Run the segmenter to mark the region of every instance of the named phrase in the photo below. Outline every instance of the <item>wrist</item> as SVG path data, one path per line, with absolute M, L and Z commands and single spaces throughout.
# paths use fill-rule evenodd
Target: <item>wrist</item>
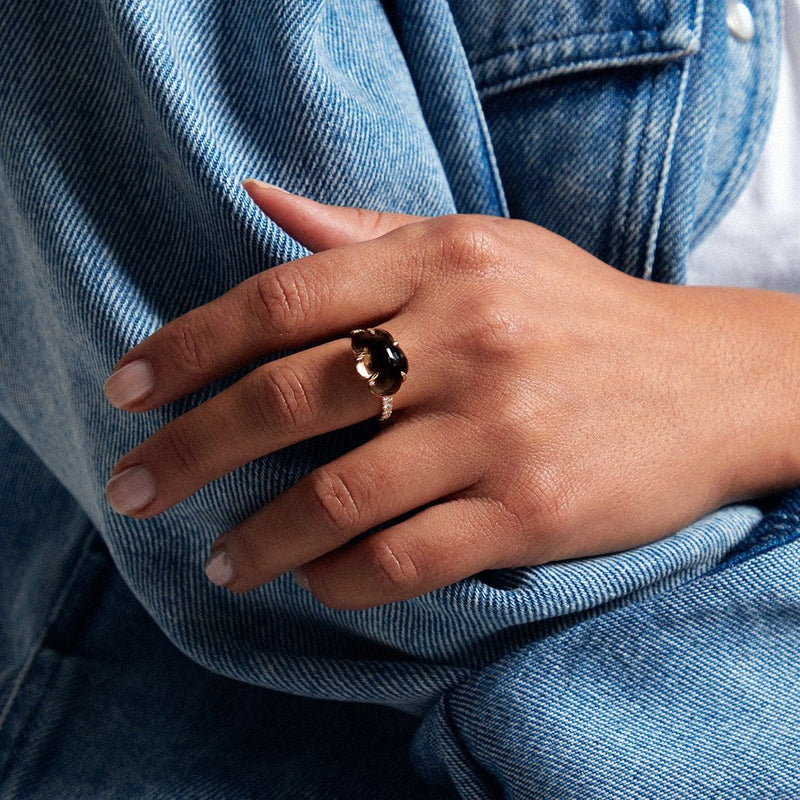
M 709 447 L 705 469 L 722 504 L 751 498 L 800 485 L 800 347 L 800 297 L 761 290 L 706 287 L 669 287 L 679 290 L 689 322 L 686 331 L 692 339 L 689 356 L 694 358 L 698 420 L 702 431 L 699 439 Z

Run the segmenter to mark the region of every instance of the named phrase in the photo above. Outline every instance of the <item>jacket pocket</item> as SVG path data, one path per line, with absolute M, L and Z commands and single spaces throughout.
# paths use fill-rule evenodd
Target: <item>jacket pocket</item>
M 664 2 L 646 2 L 638 0 L 610 3 L 580 0 L 545 3 L 516 0 L 476 3 L 472 0 L 452 0 L 451 4 L 479 91 L 485 96 L 558 75 L 609 67 L 664 62 L 686 57 L 699 51 L 703 0 L 668 0 Z
M 669 0 L 660 3 L 640 0 L 606 3 L 581 0 L 475 2 L 471 0 L 452 0 L 453 10 L 483 107 L 511 216 L 529 220 L 561 234 L 609 264 L 638 277 L 680 282 L 692 230 L 695 191 L 702 176 L 704 154 L 720 86 L 724 80 L 725 4 L 720 0 Z

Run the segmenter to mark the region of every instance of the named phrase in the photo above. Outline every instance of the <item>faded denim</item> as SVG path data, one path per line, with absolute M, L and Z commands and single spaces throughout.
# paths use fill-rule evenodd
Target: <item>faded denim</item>
M 518 216 L 549 226 L 630 275 L 681 282 L 688 250 L 731 203 L 751 170 L 766 132 L 777 72 L 780 9 L 774 0 L 751 0 L 757 37 L 746 45 L 727 35 L 723 0 L 532 3 L 521 0 L 224 0 L 0 0 L 0 432 L 4 457 L 0 589 L 0 797 L 239 797 L 788 798 L 800 795 L 799 495 L 722 509 L 662 542 L 615 555 L 481 575 L 416 599 L 358 613 L 325 609 L 286 577 L 242 597 L 208 584 L 201 567 L 213 538 L 314 468 L 370 435 L 371 424 L 339 432 L 258 460 L 153 520 L 117 517 L 104 502 L 103 485 L 116 459 L 158 427 L 231 381 L 221 382 L 165 409 L 134 417 L 109 407 L 100 388 L 119 355 L 164 323 L 257 272 L 306 252 L 250 204 L 238 181 L 252 175 L 328 202 L 434 215 L 459 211 Z

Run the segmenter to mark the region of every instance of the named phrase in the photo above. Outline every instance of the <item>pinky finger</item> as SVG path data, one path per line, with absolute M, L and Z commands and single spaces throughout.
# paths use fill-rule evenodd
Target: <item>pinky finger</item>
M 407 520 L 328 554 L 295 570 L 295 579 L 313 593 L 320 602 L 334 608 L 357 610 L 411 598 L 437 589 L 487 569 L 518 564 L 523 547 L 523 536 L 517 519 L 501 503 L 482 497 L 461 497 L 429 507 Z

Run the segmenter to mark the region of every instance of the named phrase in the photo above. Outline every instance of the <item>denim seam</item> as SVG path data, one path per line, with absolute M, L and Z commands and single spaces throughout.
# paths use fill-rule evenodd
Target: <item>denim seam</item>
M 554 65 L 532 66 L 526 69 L 524 64 L 517 64 L 515 69 L 504 69 L 498 65 L 505 77 L 497 78 L 486 77 L 476 82 L 481 92 L 494 93 L 509 88 L 515 88 L 518 81 L 542 80 L 554 76 L 578 71 L 634 65 L 646 63 L 661 63 L 687 57 L 698 51 L 699 45 L 696 36 L 689 43 L 681 47 L 659 47 L 642 53 L 639 48 L 631 47 L 629 53 L 615 56 L 599 56 L 592 54 L 563 60 Z M 600 40 L 604 38 L 611 39 L 612 34 L 588 34 L 571 37 L 558 38 L 518 45 L 470 64 L 474 73 L 491 72 L 494 64 L 516 53 L 523 54 L 537 47 L 551 45 L 563 45 L 567 43 L 592 38 Z M 647 31 L 629 32 L 644 39 Z M 521 70 L 521 74 L 508 78 L 508 74 Z
M 472 98 L 474 111 L 481 137 L 483 152 L 488 162 L 493 181 L 493 189 L 497 206 L 502 216 L 509 217 L 510 215 L 501 177 L 488 125 L 482 105 L 480 95 L 463 41 L 452 17 L 452 13 L 447 3 L 445 3 L 449 17 L 459 45 L 459 55 L 462 62 Z
M 631 220 L 635 204 L 634 200 L 642 192 L 642 154 L 648 141 L 646 125 L 640 125 L 638 129 L 638 141 L 635 151 L 635 161 L 631 169 L 631 184 L 630 189 L 627 193 L 627 205 L 623 220 L 622 229 L 617 232 L 623 242 L 622 252 L 618 253 L 619 267 L 631 274 L 638 273 L 637 259 L 631 257 L 633 229 Z M 646 109 L 643 116 L 646 120 L 650 118 L 657 86 L 655 79 L 652 77 L 647 80 L 642 88 L 642 93 L 647 92 Z M 637 101 L 641 99 L 641 94 L 637 97 Z M 635 236 L 637 241 L 641 237 Z M 637 269 L 632 269 L 635 265 Z
M 691 61 L 687 59 L 681 66 L 682 74 L 674 100 L 675 104 L 664 148 L 663 158 L 649 231 L 646 243 L 645 262 L 643 277 L 647 279 L 652 279 L 658 235 L 665 201 L 676 140 L 683 108 L 683 102 L 686 94 L 691 67 Z
M 602 69 L 629 66 L 662 64 L 669 63 L 685 55 L 682 51 L 665 51 L 658 54 L 648 54 L 618 58 L 599 58 L 564 62 L 559 65 L 545 68 L 528 70 L 519 75 L 505 79 L 483 83 L 477 83 L 480 96 L 486 98 L 536 82 L 583 72 L 598 71 Z
M 502 789 L 497 786 L 497 781 L 477 760 L 465 742 L 456 724 L 450 702 L 451 698 L 450 693 L 446 693 L 441 697 L 443 716 L 450 731 L 454 743 L 458 748 L 463 758 L 472 768 L 474 773 L 479 776 L 487 792 L 491 791 L 491 795 L 487 795 L 486 800 L 503 800 L 504 795 Z
M 800 539 L 800 520 L 797 512 L 782 512 L 778 510 L 764 517 L 748 536 L 736 545 L 722 562 L 716 566 L 714 571 L 719 571 L 727 567 L 743 563 L 791 542 Z M 772 535 L 761 541 L 764 528 L 772 526 Z M 794 493 L 800 501 L 800 490 L 790 493 L 789 499 Z M 784 518 L 778 520 L 774 519 L 774 515 L 780 515 Z
M 87 532 L 80 548 L 80 554 L 74 567 L 64 584 L 62 590 L 54 601 L 39 637 L 15 680 L 4 708 L 0 714 L 0 734 L 11 717 L 14 705 L 20 694 L 33 665 L 41 653 L 43 645 L 47 638 L 49 632 L 69 598 L 72 589 L 85 563 L 90 556 L 92 544 L 97 533 L 91 523 L 86 523 Z M 0 787 L 7 777 L 13 765 L 13 759 L 18 743 L 27 733 L 48 692 L 43 692 L 35 706 L 29 711 L 28 719 L 13 740 L 5 762 L 0 765 Z M 57 663 L 51 669 L 44 687 L 49 687 L 57 670 Z
M 651 100 L 644 94 L 652 94 L 651 81 L 642 81 L 626 107 L 625 123 L 621 130 L 621 147 L 624 154 L 629 154 L 631 157 L 624 156 L 620 159 L 614 182 L 614 200 L 609 222 L 610 238 L 605 257 L 606 262 L 624 271 L 629 272 L 623 258 L 627 248 L 625 233 L 629 228 L 628 222 L 631 212 L 631 204 L 632 188 L 635 184 L 644 135 L 644 127 L 639 120 L 646 118 Z
M 800 528 L 777 539 L 773 538 L 767 542 L 757 546 L 752 549 L 738 553 L 717 565 L 713 571 L 707 574 L 713 574 L 730 567 L 745 563 L 750 560 L 758 557 L 787 544 L 789 544 L 800 539 Z
M 485 57 L 470 62 L 474 68 L 479 68 L 499 59 L 540 46 L 569 43 L 584 40 L 590 41 L 595 39 L 600 41 L 608 39 L 610 44 L 614 43 L 614 38 L 625 37 L 638 38 L 643 41 L 649 38 L 664 34 L 664 28 L 657 28 L 633 30 L 623 28 L 615 30 L 600 32 L 590 32 L 551 37 L 546 39 L 534 39 L 526 40 Z M 651 52 L 691 52 L 691 45 L 680 48 L 661 48 Z
M 49 690 L 64 661 L 59 659 L 50 667 L 43 685 L 41 695 L 36 703 L 29 710 L 27 719 L 13 741 L 8 753 L 8 757 L 0 772 L 0 788 L 5 794 L 5 790 L 17 764 L 16 755 L 22 753 L 25 745 L 39 717 L 39 710 L 49 696 Z M 33 657 L 26 666 L 30 666 L 39 654 L 41 649 L 37 648 Z M 9 798 L 15 797 L 16 793 L 12 793 Z

